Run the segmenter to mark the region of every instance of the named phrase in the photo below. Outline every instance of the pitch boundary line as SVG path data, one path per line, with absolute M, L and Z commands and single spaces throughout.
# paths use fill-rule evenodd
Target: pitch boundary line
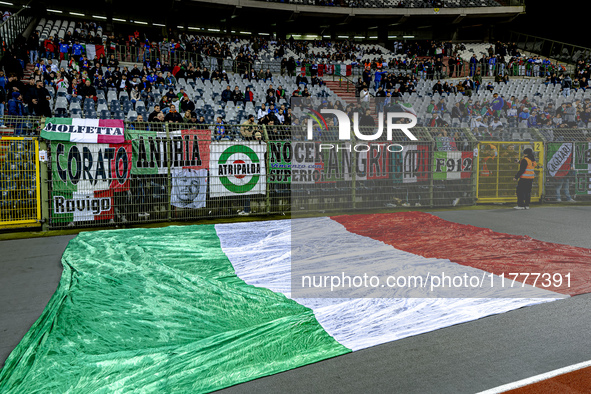
M 494 394 L 503 393 L 507 391 L 523 387 L 532 384 L 540 382 L 557 376 L 576 371 L 591 366 L 591 360 L 587 361 L 565 367 L 534 376 L 514 382 L 510 383 L 483 391 L 476 394 Z

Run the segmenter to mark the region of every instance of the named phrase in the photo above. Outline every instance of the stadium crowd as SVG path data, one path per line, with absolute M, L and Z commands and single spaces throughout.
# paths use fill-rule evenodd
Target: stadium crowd
M 207 119 L 200 113 L 195 97 L 190 97 L 180 86 L 179 79 L 217 82 L 225 88 L 218 93 L 224 105 L 230 101 L 235 105 L 252 103 L 252 113 L 244 115 L 247 121 L 263 125 L 288 125 L 297 121 L 287 104 L 290 97 L 311 97 L 310 88 L 324 85 L 320 71 L 330 62 L 349 61 L 360 66 L 363 72 L 356 85 L 356 95 L 383 97 L 395 103 L 404 101 L 409 95 L 426 93 L 417 90 L 418 81 L 427 79 L 436 81 L 428 95 L 463 95 L 469 98 L 451 106 L 441 99 L 433 101 L 426 111 L 430 117 L 425 125 L 437 126 L 467 122 L 474 129 L 494 130 L 500 126 L 510 127 L 571 128 L 586 127 L 591 111 L 588 99 L 577 99 L 554 108 L 552 104 L 542 105 L 527 98 L 497 97 L 489 101 L 470 100 L 470 96 L 484 89 L 492 93 L 512 75 L 546 77 L 541 83 L 561 86 L 562 94 L 567 97 L 573 92 L 587 89 L 591 67 L 588 62 L 578 61 L 574 78 L 557 71 L 551 63 L 536 56 L 522 56 L 515 43 L 494 43 L 479 60 L 474 52 L 469 59 L 469 75 L 463 80 L 441 82 L 443 78 L 464 76 L 466 45 L 447 42 L 418 41 L 394 42 L 392 52 L 378 46 L 361 45 L 353 42 L 324 40 L 302 41 L 291 39 L 275 41 L 262 36 L 254 37 L 244 44 L 236 37 L 191 36 L 183 32 L 153 41 L 138 31 L 125 35 L 102 37 L 99 22 L 77 22 L 73 32 L 60 39 L 51 36 L 41 41 L 36 31 L 26 41 L 21 40 L 9 54 L 22 69 L 4 68 L 11 71 L 6 76 L 0 73 L 0 99 L 8 116 L 32 115 L 41 116 L 61 115 L 52 110 L 53 97 L 61 91 L 67 102 L 97 101 L 108 96 L 109 91 L 125 92 L 132 106 L 141 101 L 150 112 L 139 114 L 135 121 L 206 123 Z M 242 89 L 232 86 L 222 62 L 210 68 L 183 61 L 171 63 L 174 57 L 160 58 L 155 54 L 189 51 L 202 57 L 233 58 L 240 66 L 237 70 L 244 81 L 273 83 L 274 74 L 268 69 L 254 69 L 261 53 L 270 51 L 274 59 L 281 60 L 281 74 L 295 76 L 296 89 L 288 92 L 280 86 L 269 87 L 263 100 L 256 101 L 249 85 Z M 120 65 L 114 51 L 117 46 L 141 48 L 141 62 L 131 67 Z M 215 116 L 217 138 L 227 138 L 223 132 L 227 127 L 222 116 Z M 29 81 L 21 82 L 24 64 L 33 62 L 34 66 Z M 99 47 L 90 60 L 86 49 L 89 44 Z M 343 103 L 328 99 L 323 105 L 339 108 Z M 483 84 L 482 77 L 493 75 L 496 81 Z M 300 69 L 306 66 L 308 76 L 301 75 Z M 297 57 L 285 58 L 288 51 Z M 110 116 L 120 116 L 120 112 L 113 112 Z

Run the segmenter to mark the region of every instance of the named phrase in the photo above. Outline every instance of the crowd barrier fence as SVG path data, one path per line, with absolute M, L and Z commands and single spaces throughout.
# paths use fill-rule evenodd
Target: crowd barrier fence
M 530 141 L 488 140 L 463 128 L 413 128 L 417 142 L 396 134 L 391 142 L 379 137 L 376 141 L 338 140 L 338 131 L 332 126 L 312 141 L 302 138 L 305 127 L 241 125 L 226 126 L 222 133 L 219 125 L 201 125 L 121 122 L 124 134 L 119 141 L 89 141 L 60 132 L 60 138 L 48 140 L 47 134 L 33 137 L 4 137 L 0 140 L 1 200 L 0 228 L 38 226 L 48 229 L 87 227 L 110 227 L 151 222 L 184 221 L 267 215 L 305 215 L 323 213 L 417 207 L 447 207 L 488 203 L 509 203 L 515 201 L 515 176 L 524 148 L 533 148 L 537 163 L 532 201 L 557 201 L 555 195 L 568 189 L 572 198 L 588 201 L 591 194 L 591 142 L 586 139 L 587 130 L 578 130 L 570 140 L 566 133 L 550 141 L 541 133 L 530 132 Z M 66 130 L 69 120 L 61 119 L 63 129 L 51 125 L 52 119 L 30 120 L 43 130 Z
M 479 57 L 479 63 L 472 63 L 462 60 L 458 65 L 449 66 L 446 62 L 437 68 L 433 65 L 424 69 L 416 66 L 404 63 L 390 65 L 382 69 L 389 72 L 417 75 L 419 78 L 435 80 L 449 78 L 457 78 L 472 77 L 478 73 L 484 77 L 508 76 L 535 77 L 543 77 L 555 74 L 574 73 L 574 67 L 569 64 L 556 64 L 512 63 L 482 64 Z M 274 66 L 279 65 L 280 59 L 272 60 L 258 60 L 252 63 L 240 62 L 234 59 L 216 57 L 183 50 L 172 50 L 166 47 L 114 45 L 106 49 L 106 56 L 114 55 L 118 61 L 129 62 L 141 64 L 145 61 L 167 63 L 171 64 L 184 62 L 191 63 L 196 67 L 205 67 L 210 70 L 227 71 L 241 74 L 252 70 L 259 71 L 274 70 Z M 362 75 L 364 68 L 364 64 L 353 64 L 350 71 L 352 76 L 357 77 Z M 292 72 L 281 70 L 281 75 L 288 75 L 295 76 L 301 73 L 301 67 L 297 66 Z M 325 64 L 342 64 L 339 62 L 333 62 L 327 59 Z M 328 77 L 333 74 L 323 74 Z
M 39 142 L 37 138 L 31 137 L 16 137 L 0 136 L 0 229 L 39 226 L 41 219 L 41 204 L 39 156 Z
M 14 14 L 0 23 L 0 35 L 1 39 L 0 54 L 0 58 L 2 58 L 4 54 L 9 48 L 24 31 L 31 22 L 33 18 L 27 13 L 30 2 Z
M 516 43 L 518 48 L 538 54 L 542 56 L 571 64 L 575 63 L 579 60 L 587 61 L 591 55 L 591 48 L 575 45 L 553 40 L 513 31 L 505 32 L 505 37 L 507 37 L 507 41 Z

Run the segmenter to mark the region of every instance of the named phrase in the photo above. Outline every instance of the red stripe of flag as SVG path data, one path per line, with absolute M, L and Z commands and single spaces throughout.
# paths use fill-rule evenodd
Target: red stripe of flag
M 121 135 L 97 135 L 97 143 L 119 144 L 124 142 L 125 138 L 123 130 L 124 128 L 124 124 L 123 120 L 113 119 L 107 119 L 103 120 L 99 120 L 99 127 L 119 128 L 123 131 Z
M 99 127 L 111 127 L 124 128 L 124 124 L 123 120 L 117 119 L 107 119 L 103 120 L 99 120 Z
M 332 216 L 332 219 L 342 224 L 348 231 L 378 240 L 404 251 L 430 258 L 448 259 L 453 262 L 490 272 L 499 275 L 504 274 L 510 283 L 514 277 L 508 277 L 509 273 L 530 274 L 525 283 L 533 286 L 536 279 L 532 274 L 561 274 L 562 286 L 542 287 L 542 276 L 537 279 L 536 287 L 563 294 L 574 295 L 591 292 L 591 249 L 540 241 L 528 237 L 495 232 L 489 229 L 449 222 L 427 213 L 419 212 L 403 212 L 387 214 Z M 516 281 L 521 282 L 526 275 L 520 275 Z M 570 288 L 565 276 L 570 273 Z
M 124 143 L 125 139 L 125 137 L 122 133 L 122 135 L 115 135 L 117 136 L 109 135 L 98 135 L 97 138 L 97 143 L 114 144 L 119 144 Z

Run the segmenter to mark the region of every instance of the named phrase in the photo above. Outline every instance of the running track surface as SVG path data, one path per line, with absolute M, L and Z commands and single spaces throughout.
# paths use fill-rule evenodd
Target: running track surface
M 538 305 L 396 341 L 228 388 L 226 392 L 284 392 L 293 393 L 342 392 L 461 393 L 475 393 L 527 378 L 591 359 L 589 347 L 580 345 L 591 343 L 591 294 L 584 294 L 551 303 Z M 57 286 L 61 272 L 60 256 L 72 236 L 65 236 L 0 242 L 0 301 L 0 365 L 38 317 Z M 490 228 L 495 231 L 518 235 L 527 235 L 539 240 L 591 248 L 591 239 L 588 232 L 588 220 L 591 216 L 591 207 L 575 207 L 538 208 L 527 211 L 500 210 L 480 211 L 447 211 L 435 213 L 441 218 L 454 222 Z M 591 370 L 585 369 L 517 390 L 516 393 L 577 392 L 589 392 Z
M 568 393 L 589 393 L 591 386 L 591 367 L 587 367 L 570 373 L 565 374 L 520 388 L 505 392 L 508 394 L 545 394 Z

